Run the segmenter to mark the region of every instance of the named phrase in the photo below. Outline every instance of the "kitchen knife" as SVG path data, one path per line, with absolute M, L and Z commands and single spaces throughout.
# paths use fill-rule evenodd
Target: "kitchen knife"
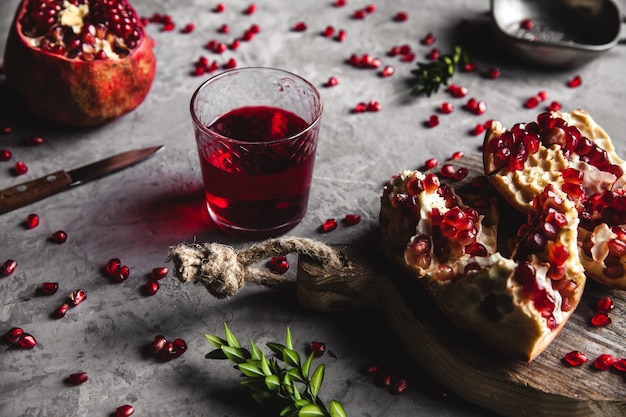
M 154 154 L 163 148 L 163 145 L 146 148 L 126 151 L 87 165 L 68 171 L 61 170 L 37 179 L 20 184 L 0 191 L 0 214 L 8 212 L 35 202 L 72 187 L 117 171 L 142 161 Z

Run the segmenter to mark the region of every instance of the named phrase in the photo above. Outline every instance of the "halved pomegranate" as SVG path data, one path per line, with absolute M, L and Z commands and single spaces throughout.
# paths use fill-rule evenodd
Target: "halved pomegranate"
M 480 335 L 486 342 L 516 358 L 530 361 L 543 351 L 558 334 L 578 304 L 585 284 L 584 270 L 579 260 L 577 242 L 578 213 L 575 204 L 559 189 L 550 185 L 532 199 L 527 223 L 520 227 L 514 242 L 515 246 L 512 257 L 508 258 L 496 251 L 496 226 L 495 202 L 487 206 L 483 198 L 475 209 L 467 206 L 453 190 L 435 180 L 434 174 L 424 174 L 418 171 L 403 171 L 388 183 L 383 194 L 380 218 L 382 239 L 380 246 L 387 256 L 406 269 L 420 282 L 444 314 L 453 322 Z
M 54 122 L 75 126 L 94 126 L 103 124 L 134 110 L 147 96 L 155 76 L 156 60 L 152 50 L 152 42 L 145 33 L 139 17 L 127 0 L 23 0 L 17 10 L 8 37 L 4 56 L 5 74 L 8 83 L 24 96 L 32 112 L 41 117 Z

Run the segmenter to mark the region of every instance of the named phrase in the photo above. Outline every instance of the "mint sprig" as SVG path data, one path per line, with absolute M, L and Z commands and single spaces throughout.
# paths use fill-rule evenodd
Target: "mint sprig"
M 340 401 L 331 400 L 327 408 L 318 396 L 323 380 L 325 369 L 324 364 L 320 364 L 311 372 L 314 354 L 310 353 L 303 363 L 299 354 L 294 350 L 291 332 L 287 327 L 285 344 L 269 342 L 265 345 L 274 353 L 268 358 L 250 339 L 250 349 L 244 348 L 225 323 L 225 338 L 210 334 L 204 335 L 208 342 L 216 348 L 204 357 L 211 359 L 227 359 L 233 362 L 244 378 L 240 383 L 252 391 L 252 396 L 259 404 L 276 406 L 280 411 L 280 417 L 348 417 Z
M 437 92 L 441 85 L 447 85 L 450 78 L 455 74 L 457 66 L 470 62 L 468 56 L 460 46 L 455 46 L 453 53 L 440 56 L 437 61 L 429 62 L 426 63 L 422 62 L 417 63 L 418 68 L 412 70 L 411 72 L 415 79 L 415 84 L 411 91 L 411 95 L 417 95 L 426 94 L 429 98 L 432 93 Z

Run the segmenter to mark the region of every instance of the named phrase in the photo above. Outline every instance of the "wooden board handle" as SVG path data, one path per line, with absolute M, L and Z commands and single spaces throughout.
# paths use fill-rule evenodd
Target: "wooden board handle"
M 72 181 L 69 175 L 64 171 L 58 171 L 46 176 L 5 189 L 0 191 L 0 214 L 5 213 L 30 204 L 50 196 L 66 189 L 70 187 Z

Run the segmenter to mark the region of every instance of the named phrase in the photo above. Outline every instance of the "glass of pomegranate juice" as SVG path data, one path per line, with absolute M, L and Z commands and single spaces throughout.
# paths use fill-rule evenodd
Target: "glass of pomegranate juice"
M 260 238 L 278 235 L 290 229 L 300 222 L 306 213 L 322 112 L 322 101 L 318 90 L 306 80 L 290 72 L 273 68 L 252 67 L 226 71 L 205 81 L 194 93 L 190 106 L 199 156 L 208 211 L 213 221 L 224 231 L 242 237 Z

